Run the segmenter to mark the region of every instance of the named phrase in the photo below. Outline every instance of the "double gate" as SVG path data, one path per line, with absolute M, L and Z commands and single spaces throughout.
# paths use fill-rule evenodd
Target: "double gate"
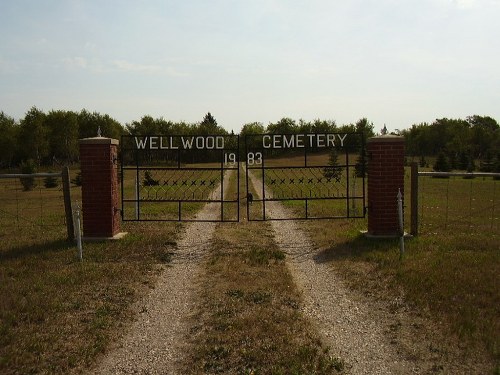
M 365 216 L 364 139 L 361 133 L 326 133 L 322 134 L 270 134 L 248 135 L 243 139 L 236 135 L 154 136 L 123 136 L 121 144 L 121 167 L 122 217 L 124 221 L 240 221 L 240 198 L 244 198 L 248 221 L 304 219 L 355 218 Z M 218 215 L 198 217 L 197 212 L 205 205 Z M 245 172 L 246 191 L 240 194 L 240 164 Z M 275 202 L 280 202 L 290 210 L 275 210 Z

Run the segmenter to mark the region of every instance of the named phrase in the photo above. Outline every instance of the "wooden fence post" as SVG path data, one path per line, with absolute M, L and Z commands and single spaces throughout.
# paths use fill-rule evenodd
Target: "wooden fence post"
M 67 237 L 68 241 L 72 242 L 75 240 L 74 233 L 74 226 L 72 210 L 71 204 L 70 185 L 69 167 L 64 167 L 61 172 L 62 178 L 64 203 L 66 220 L 67 232 Z

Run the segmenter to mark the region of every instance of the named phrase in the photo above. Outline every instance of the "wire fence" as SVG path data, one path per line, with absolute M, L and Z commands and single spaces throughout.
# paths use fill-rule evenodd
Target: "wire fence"
M 64 172 L 56 173 L 16 174 L 0 174 L 0 237 L 7 236 L 29 234 L 31 235 L 51 231 L 57 232 L 67 230 L 68 237 L 71 238 L 70 231 L 73 232 L 71 215 L 68 216 L 68 208 L 70 214 L 71 208 L 67 206 L 69 199 L 69 177 Z
M 418 172 L 417 201 L 411 209 L 417 209 L 418 215 L 412 214 L 412 220 L 416 220 L 418 224 L 412 223 L 412 227 L 417 224 L 416 230 L 421 234 L 434 234 L 446 232 L 453 233 L 482 234 L 487 233 L 497 237 L 500 233 L 500 174 L 484 173 L 452 173 Z

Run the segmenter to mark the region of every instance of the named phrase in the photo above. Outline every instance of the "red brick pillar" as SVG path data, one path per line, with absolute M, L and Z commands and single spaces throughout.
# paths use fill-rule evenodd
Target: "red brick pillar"
M 370 138 L 367 142 L 368 170 L 368 236 L 398 236 L 400 232 L 399 228 L 397 196 L 399 188 L 404 195 L 404 167 L 405 145 L 403 137 L 395 136 L 381 136 Z
M 120 237 L 120 217 L 118 193 L 117 158 L 117 150 L 118 140 L 101 137 L 80 139 L 80 157 L 82 184 L 83 236 L 87 239 L 108 239 Z

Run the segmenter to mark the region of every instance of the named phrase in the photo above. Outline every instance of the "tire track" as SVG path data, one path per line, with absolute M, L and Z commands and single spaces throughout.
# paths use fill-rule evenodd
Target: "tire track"
M 300 229 L 296 221 L 271 221 L 276 241 L 280 247 L 287 255 L 288 265 L 296 282 L 304 297 L 303 313 L 314 322 L 327 345 L 332 349 L 332 353 L 346 361 L 346 372 L 350 374 L 399 374 L 420 373 L 418 364 L 408 359 L 398 353 L 385 336 L 383 325 L 373 318 L 373 312 L 370 306 L 357 299 L 353 293 L 344 283 L 341 279 L 334 274 L 328 264 L 316 262 L 314 258 L 316 252 L 306 233 Z M 271 217 L 290 217 L 289 213 L 279 202 L 270 201 L 266 203 L 267 214 Z M 259 196 L 261 195 L 261 188 L 256 189 L 257 185 L 261 186 L 261 181 L 249 172 L 249 181 Z M 265 195 L 270 198 L 273 194 L 266 189 Z
M 91 373 L 96 374 L 175 374 L 178 361 L 182 358 L 183 352 L 182 344 L 188 332 L 188 319 L 196 304 L 193 300 L 194 288 L 193 281 L 201 271 L 202 261 L 210 244 L 216 226 L 216 222 L 193 222 L 188 224 L 174 250 L 171 266 L 163 269 L 150 293 L 137 304 L 136 309 L 138 313 L 137 319 L 129 329 L 125 337 L 118 343 L 111 350 Z M 220 204 L 214 203 L 209 203 L 195 216 L 199 219 L 206 220 L 216 220 L 220 214 Z M 220 184 L 211 194 L 211 199 L 220 196 L 221 190 Z M 231 179 L 234 169 L 226 172 L 224 177 L 227 181 Z M 224 195 L 229 184 L 227 182 L 224 186 Z

